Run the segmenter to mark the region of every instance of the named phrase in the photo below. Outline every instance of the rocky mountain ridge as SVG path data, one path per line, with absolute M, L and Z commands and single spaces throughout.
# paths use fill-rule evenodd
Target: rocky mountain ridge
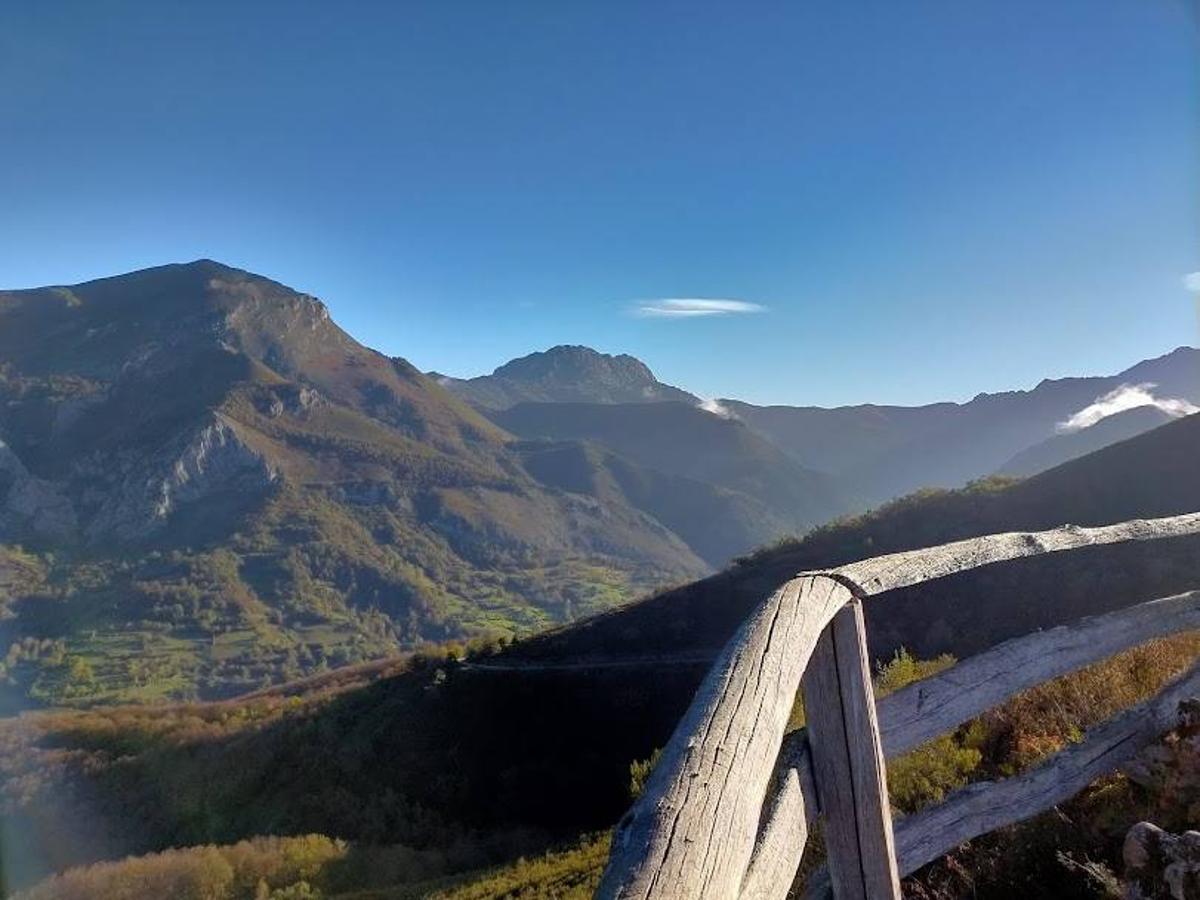
M 11 597 L 12 618 L 0 623 L 0 646 L 53 633 L 94 672 L 87 685 L 70 684 L 65 670 L 24 659 L 10 673 L 11 692 L 46 701 L 129 695 L 130 673 L 148 659 L 162 670 L 152 681 L 177 696 L 216 695 L 434 640 L 535 629 L 607 607 L 666 581 L 700 575 L 709 567 L 675 532 L 621 495 L 589 496 L 552 487 L 528 472 L 511 436 L 411 366 L 361 346 L 335 324 L 321 301 L 259 276 L 203 260 L 76 285 L 0 294 L 0 543 L 44 554 L 48 576 L 37 593 Z
M 495 369 L 491 375 L 461 380 L 431 372 L 443 386 L 480 408 L 490 410 L 503 410 L 524 402 L 570 402 L 617 403 L 681 402 L 699 404 L 699 399 L 687 392 L 659 381 L 645 363 L 628 354 L 610 355 L 579 345 L 559 345 L 510 361 Z
M 443 383 L 497 423 L 514 417 L 518 408 L 548 424 L 522 435 L 549 430 L 556 438 L 595 439 L 592 424 L 573 430 L 556 421 L 566 415 L 562 405 L 571 406 L 570 418 L 602 420 L 612 415 L 611 406 L 681 402 L 722 417 L 738 420 L 807 469 L 830 478 L 841 511 L 861 510 L 923 487 L 955 487 L 992 474 L 1032 474 L 1161 424 L 1200 407 L 1200 351 L 1183 346 L 1161 357 L 1143 361 L 1115 375 L 1046 379 L 1032 389 L 980 394 L 965 403 L 944 402 L 912 407 L 867 404 L 842 407 L 760 406 L 733 399 L 706 401 L 672 387 L 666 393 L 647 367 L 630 357 L 608 357 L 584 347 L 558 347 L 518 359 L 498 368 L 493 375 L 469 379 L 443 379 Z M 634 388 L 613 392 L 602 360 L 621 360 Z M 1061 428 L 1073 416 L 1094 407 L 1094 413 L 1074 436 Z M 674 451 L 679 460 L 696 453 L 696 444 L 680 439 Z M 1127 411 L 1124 428 L 1102 420 Z M 583 417 L 577 411 L 590 402 L 598 407 Z M 1058 450 L 1034 451 L 1046 442 Z M 605 444 L 608 449 L 622 452 L 618 442 Z M 670 430 L 664 426 L 663 441 L 670 439 Z

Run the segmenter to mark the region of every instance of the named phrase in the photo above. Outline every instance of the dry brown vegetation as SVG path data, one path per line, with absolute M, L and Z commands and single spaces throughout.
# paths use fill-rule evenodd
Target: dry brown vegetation
M 12 900 L 144 900 L 151 897 L 178 900 L 278 900 L 319 896 L 310 884 L 346 855 L 346 845 L 322 836 L 311 835 L 291 838 L 257 838 L 226 847 L 208 846 L 176 850 L 76 869 L 48 879 L 31 890 L 16 894 Z
M 394 845 L 349 844 L 321 834 L 286 840 L 258 838 L 233 845 L 206 845 L 73 869 L 28 891 L 21 900 L 64 900 L 150 896 L 204 897 L 219 900 L 316 897 L 379 898 L 433 895 L 450 900 L 564 900 L 589 896 L 608 856 L 606 833 L 545 853 L 529 853 L 510 841 L 507 852 L 525 855 L 509 864 L 447 879 L 485 858 L 479 847 L 435 852 Z M 1195 827 L 1200 810 L 1200 783 L 1171 775 L 1180 771 L 1169 739 L 1157 749 L 1156 778 L 1134 781 L 1120 774 L 1101 780 L 1061 809 L 973 842 L 905 882 L 909 895 L 935 900 L 967 896 L 1094 896 L 1086 872 L 1115 867 L 1120 837 L 1135 820 L 1150 816 L 1170 828 Z M 889 775 L 894 804 L 901 814 L 941 800 L 946 793 L 973 779 L 1004 777 L 1029 766 L 1080 737 L 1085 729 L 1156 692 L 1164 682 L 1200 657 L 1200 634 L 1192 633 L 1142 646 L 1021 694 L 995 710 L 893 762 Z M 102 767 L 157 746 L 194 746 L 294 718 L 299 721 L 340 694 L 327 684 L 303 698 L 272 693 L 238 704 L 214 704 L 156 709 L 138 708 L 28 716 L 24 723 L 42 738 L 19 746 L 6 742 L 2 751 L 7 770 L 5 803 L 20 803 L 19 792 L 37 780 L 36 768 L 52 759 L 83 755 L 86 767 Z M 902 652 L 881 669 L 876 685 L 882 694 L 947 667 L 949 659 L 919 661 Z M 18 778 L 12 757 L 32 747 L 34 760 Z M 631 766 L 632 779 L 645 778 L 648 762 Z M 418 665 L 435 665 L 446 656 L 432 654 Z M 1059 850 L 1092 866 L 1072 866 Z M 490 851 L 504 857 L 503 837 Z
M 1175 750 L 1177 743 L 1169 736 L 1154 749 L 1158 778 L 1171 779 L 1165 791 L 1158 783 L 1138 784 L 1121 774 L 1100 780 L 1063 809 L 975 841 L 905 882 L 906 896 L 937 900 L 966 897 L 1101 897 L 1095 873 L 1117 868 L 1120 837 L 1133 822 L 1148 816 L 1177 829 L 1200 825 L 1200 774 L 1192 762 L 1190 781 L 1177 776 L 1188 764 Z M 973 780 L 1005 776 L 1024 769 L 1079 738 L 1085 729 L 1150 696 L 1200 656 L 1200 633 L 1152 642 L 1026 692 L 950 734 L 944 735 L 889 764 L 889 789 L 899 814 L 941 801 L 948 792 Z M 590 896 L 607 859 L 608 835 L 587 839 L 577 846 L 485 873 L 442 895 L 449 900 L 552 900 Z M 881 669 L 875 687 L 883 695 L 949 667 L 953 659 L 919 660 L 902 651 Z M 808 873 L 821 861 L 819 832 L 802 870 Z M 645 763 L 635 763 L 631 771 L 644 778 Z M 799 706 L 792 725 L 802 724 L 803 713 Z M 1076 855 L 1060 860 L 1060 847 Z M 1077 856 L 1091 865 L 1070 865 Z M 802 896 L 802 882 L 797 883 L 795 895 Z

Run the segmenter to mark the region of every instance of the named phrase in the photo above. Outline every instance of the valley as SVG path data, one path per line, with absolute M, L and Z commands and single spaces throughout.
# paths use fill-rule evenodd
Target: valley
M 226 845 L 258 835 L 316 833 L 352 841 L 356 860 L 389 862 L 391 896 L 420 896 L 491 875 L 462 872 L 535 854 L 611 826 L 629 803 L 630 766 L 663 745 L 715 653 L 765 592 L 796 571 L 993 531 L 1047 527 L 1063 517 L 1084 525 L 1174 514 L 1200 508 L 1200 482 L 1194 462 L 1200 446 L 1200 417 L 1193 416 L 1023 482 L 988 482 L 965 490 L 925 492 L 750 557 L 719 575 L 506 647 L 419 654 L 389 667 L 349 667 L 306 684 L 221 703 L 43 712 L 5 721 L 0 729 L 0 779 L 22 792 L 7 795 L 6 818 L 15 833 L 41 837 L 25 871 L 5 870 L 11 883 L 26 884 L 52 868 L 177 846 Z M 1164 546 L 1128 545 L 1081 552 L 1065 580 L 1044 559 L 1019 561 L 884 596 L 868 608 L 874 659 L 889 660 L 904 646 L 920 659 L 963 656 L 1010 636 L 1194 586 L 1200 576 L 1200 547 L 1189 539 Z M 1143 650 L 1034 696 L 1020 698 L 978 726 L 974 744 L 954 735 L 933 756 L 895 768 L 920 784 L 946 752 L 969 771 L 1028 761 L 1188 665 L 1197 654 L 1194 634 Z M 557 859 L 559 877 L 585 884 L 595 875 L 596 853 L 585 850 Z M 1034 870 L 1009 869 L 991 875 L 994 897 Z M 610 664 L 635 655 L 672 657 L 672 664 L 652 668 Z M 925 670 L 907 663 L 884 670 L 895 686 Z M 924 890 L 955 877 L 953 866 L 922 874 Z M 89 835 L 74 834 L 72 822 L 90 822 Z M 1023 831 L 1027 849 L 1043 846 Z M 496 878 L 532 878 L 520 870 Z M 1134 794 L 1133 809 L 1151 798 Z
M 727 399 L 713 405 L 661 381 L 641 361 L 574 346 L 534 353 L 473 380 L 430 374 L 362 346 L 335 324 L 321 301 L 259 276 L 203 259 L 66 287 L 0 292 L 0 570 L 2 708 L 222 698 L 435 643 L 508 640 L 612 610 L 658 588 L 693 580 L 763 546 L 798 536 L 919 487 L 955 487 L 995 473 L 1028 476 L 1170 422 L 1200 402 L 1200 352 L 1185 348 L 1109 377 L 1045 381 L 1034 389 L 927 407 L 759 407 Z M 1087 411 L 1122 390 L 1142 404 L 1097 417 Z M 1079 414 L 1097 420 L 1066 428 Z

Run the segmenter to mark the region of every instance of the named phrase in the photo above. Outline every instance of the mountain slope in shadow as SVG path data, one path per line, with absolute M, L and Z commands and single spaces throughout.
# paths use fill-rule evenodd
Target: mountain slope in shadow
M 580 440 L 595 443 L 642 467 L 670 476 L 699 481 L 752 500 L 775 517 L 770 529 L 777 535 L 797 532 L 832 518 L 846 509 L 828 477 L 800 466 L 796 461 L 737 420 L 713 414 L 694 405 L 666 402 L 653 404 L 520 404 L 509 409 L 490 413 L 492 420 L 508 431 L 529 439 Z
M 1084 429 L 1056 435 L 1017 454 L 997 471 L 1001 475 L 1023 477 L 1034 475 L 1107 446 L 1136 436 L 1174 420 L 1173 416 L 1153 406 L 1144 406 L 1111 415 Z

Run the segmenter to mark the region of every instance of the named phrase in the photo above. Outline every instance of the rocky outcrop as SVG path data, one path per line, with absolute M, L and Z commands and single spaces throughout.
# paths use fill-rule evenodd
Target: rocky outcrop
M 279 474 L 260 454 L 243 441 L 233 425 L 221 414 L 214 414 L 212 422 L 196 433 L 158 486 L 158 498 L 154 508 L 155 518 L 166 518 L 178 505 L 194 502 L 217 490 L 242 489 L 257 490 L 266 489 Z
M 1191 830 L 1175 835 L 1149 822 L 1140 822 L 1127 833 L 1123 848 L 1128 900 L 1200 900 L 1200 832 Z M 1200 820 L 1200 699 L 1192 699 L 1181 704 L 1178 729 L 1162 742 L 1143 751 L 1126 773 L 1131 780 L 1157 796 L 1169 797 L 1171 805 L 1181 809 L 1188 824 Z
M 1127 885 L 1126 897 L 1130 900 L 1197 900 L 1200 896 L 1200 832 L 1188 831 L 1178 835 L 1167 832 L 1148 822 L 1140 822 L 1127 833 L 1123 848 Z
M 59 485 L 33 476 L 14 452 L 4 441 L 0 440 L 0 525 L 6 530 L 14 529 L 29 530 L 39 535 L 51 537 L 65 537 L 75 530 L 77 523 L 76 513 L 70 501 L 63 493 Z
M 86 529 L 89 539 L 100 541 L 109 539 L 134 540 L 146 537 L 160 529 L 179 508 L 222 492 L 253 494 L 267 490 L 279 476 L 278 470 L 242 438 L 234 424 L 220 413 L 212 413 L 209 421 L 190 435 L 182 447 L 138 467 L 139 472 L 152 472 L 151 476 L 136 473 L 125 480 Z
M 316 389 L 301 385 L 288 384 L 272 389 L 258 404 L 259 411 L 270 418 L 277 418 L 285 413 L 300 416 L 322 403 L 323 399 Z

